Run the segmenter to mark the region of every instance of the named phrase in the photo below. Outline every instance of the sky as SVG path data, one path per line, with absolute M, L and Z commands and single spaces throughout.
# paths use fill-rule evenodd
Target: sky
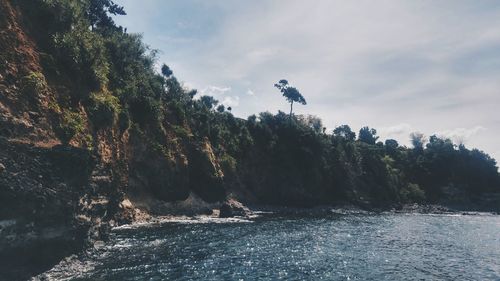
M 264 111 L 276 112 L 289 110 L 289 105 L 273 85 L 281 79 L 286 79 L 304 95 L 308 105 L 294 105 L 294 113 L 318 115 L 329 130 L 346 123 L 357 132 L 363 125 L 375 128 L 382 140 L 393 138 L 408 146 L 411 132 L 421 132 L 428 136 L 435 134 L 464 144 L 468 147 L 481 149 L 500 161 L 500 1 L 467 0 L 419 1 L 366 1 L 362 0 L 348 1 L 321 0 L 309 1 L 277 0 L 231 0 L 184 0 L 180 1 L 160 0 L 114 0 L 125 8 L 127 15 L 114 18 L 116 22 L 132 33 L 142 33 L 145 42 L 152 48 L 159 51 L 158 62 L 168 64 L 185 87 L 197 89 L 200 94 L 212 95 L 227 106 L 231 106 L 235 115 L 243 118 Z

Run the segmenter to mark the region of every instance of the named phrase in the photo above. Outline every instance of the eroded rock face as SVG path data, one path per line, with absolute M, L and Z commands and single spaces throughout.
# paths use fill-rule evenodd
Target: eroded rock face
M 148 140 L 136 133 L 131 133 L 129 144 L 129 153 L 128 157 L 129 167 L 129 176 L 128 183 L 130 192 L 135 193 L 151 192 L 158 200 L 169 201 L 184 200 L 188 197 L 190 192 L 189 187 L 188 169 L 187 164 L 180 156 L 173 153 L 169 156 L 166 151 L 162 151 L 155 148 L 148 144 Z
M 20 143 L 14 143 L 0 138 L 0 160 L 7 168 L 0 175 L 0 271 L 4 274 L 12 274 L 5 280 L 19 280 L 28 277 L 32 274 L 46 270 L 60 259 L 82 248 L 89 224 L 79 222 L 74 216 L 78 209 L 78 197 L 83 189 L 68 182 L 59 168 L 52 160 L 54 150 L 36 147 Z M 74 159 L 62 165 L 69 168 L 69 163 L 79 164 Z M 73 155 L 67 153 L 68 160 Z M 80 164 L 77 168 L 84 168 Z
M 226 193 L 224 185 L 224 175 L 220 166 L 213 152 L 211 145 L 206 137 L 202 142 L 193 146 L 191 150 L 189 161 L 189 172 L 190 188 L 199 196 L 204 200 L 208 202 L 215 202 L 224 200 Z

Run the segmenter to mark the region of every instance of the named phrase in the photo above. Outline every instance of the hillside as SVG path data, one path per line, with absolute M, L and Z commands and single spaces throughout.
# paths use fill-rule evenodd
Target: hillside
M 123 28 L 115 25 L 110 14 L 121 15 L 126 12 L 111 1 L 24 0 L 0 0 L 0 261 L 0 271 L 11 274 L 7 278 L 21 274 L 28 276 L 45 270 L 64 257 L 87 247 L 95 240 L 103 239 L 111 226 L 135 221 L 152 215 L 209 213 L 230 198 L 248 205 L 272 205 L 301 207 L 350 204 L 372 209 L 389 209 L 412 203 L 436 203 L 467 209 L 498 211 L 500 206 L 500 178 L 495 160 L 479 150 L 454 145 L 451 141 L 432 136 L 427 144 L 414 138 L 415 148 L 401 147 L 393 140 L 379 143 L 375 130 L 364 127 L 357 136 L 347 125 L 336 128 L 332 134 L 325 132 L 318 117 L 263 113 L 243 119 L 236 117 L 210 96 L 198 97 L 196 90 L 184 89 L 168 67 L 156 72 L 154 53 L 142 41 L 139 35 L 127 33 Z

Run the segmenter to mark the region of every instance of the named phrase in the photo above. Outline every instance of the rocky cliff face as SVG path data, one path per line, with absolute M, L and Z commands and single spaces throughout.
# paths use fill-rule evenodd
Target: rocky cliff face
M 53 74 L 59 70 L 47 69 L 43 62 L 51 59 L 40 50 L 29 22 L 15 2 L 0 0 L 0 7 L 0 272 L 10 273 L 1 277 L 11 280 L 28 276 L 46 269 L 63 257 L 95 241 L 103 238 L 110 225 L 132 221 L 147 212 L 158 213 L 174 211 L 164 206 L 169 202 L 181 202 L 194 196 L 208 202 L 224 201 L 226 193 L 223 181 L 224 176 L 208 140 L 201 142 L 181 142 L 173 132 L 165 130 L 159 137 L 165 145 L 159 146 L 150 132 L 131 127 L 123 131 L 117 123 L 105 129 L 94 128 L 81 104 L 73 104 L 73 108 L 83 116 L 83 129 L 65 146 L 55 136 L 61 113 L 58 102 L 73 89 L 70 81 Z

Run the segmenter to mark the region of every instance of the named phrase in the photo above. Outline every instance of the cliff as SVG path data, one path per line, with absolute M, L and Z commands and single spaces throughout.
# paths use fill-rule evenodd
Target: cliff
M 80 250 L 91 242 L 104 237 L 110 225 L 129 222 L 148 214 L 175 212 L 178 208 L 170 208 L 166 202 L 177 202 L 196 196 L 208 202 L 223 201 L 225 197 L 225 190 L 222 179 L 223 174 L 208 140 L 185 142 L 180 140 L 168 123 L 161 124 L 161 129 L 151 133 L 154 129 L 133 125 L 123 129 L 115 119 L 105 128 L 98 127 L 90 118 L 88 100 L 79 99 L 81 83 L 69 75 L 65 66 L 44 48 L 43 40 L 48 40 L 37 18 L 27 16 L 32 8 L 41 8 L 28 2 L 1 0 L 0 5 L 0 230 L 0 271 L 8 274 L 0 279 L 15 280 L 45 270 L 63 257 Z M 206 212 L 212 210 L 204 205 L 183 210 L 187 212 Z M 69 140 L 65 131 L 75 130 Z
M 265 113 L 245 119 L 236 118 L 209 96 L 196 97 L 196 91 L 183 88 L 167 66 L 160 75 L 154 70 L 155 58 L 138 35 L 130 34 L 113 23 L 110 14 L 123 14 L 112 1 L 22 0 L 0 0 L 0 262 L 0 271 L 6 280 L 21 279 L 46 270 L 64 256 L 92 246 L 94 242 L 105 238 L 111 226 L 143 219 L 151 215 L 208 213 L 222 205 L 222 216 L 231 216 L 231 207 L 243 215 L 247 209 L 235 200 L 251 205 L 260 204 L 307 207 L 320 205 L 353 204 L 366 208 L 398 208 L 407 203 L 443 203 L 484 210 L 498 210 L 500 203 L 500 180 L 495 161 L 483 152 L 454 146 L 449 140 L 432 138 L 426 148 L 409 149 L 392 142 L 376 142 L 376 135 L 370 139 L 356 138 L 348 126 L 337 128 L 332 135 L 324 132 L 319 118 Z

